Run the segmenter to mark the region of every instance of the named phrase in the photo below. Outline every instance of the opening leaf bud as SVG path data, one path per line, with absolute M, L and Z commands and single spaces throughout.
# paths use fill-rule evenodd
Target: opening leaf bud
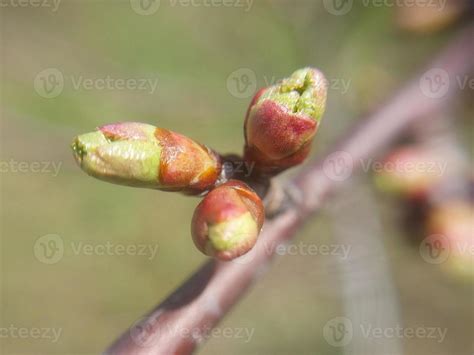
M 230 181 L 217 187 L 207 194 L 197 207 L 194 213 L 191 227 L 193 240 L 198 249 L 206 255 L 222 260 L 231 260 L 246 253 L 255 245 L 264 221 L 264 208 L 261 199 L 251 188 L 242 182 L 235 180 Z
M 278 172 L 299 164 L 306 158 L 309 153 L 311 143 L 316 133 L 325 109 L 327 93 L 327 82 L 324 76 L 319 70 L 312 68 L 305 68 L 296 71 L 289 77 L 277 84 L 261 90 L 255 95 L 248 109 L 245 124 L 245 137 L 246 141 L 245 156 L 246 160 L 256 162 L 257 167 L 261 170 L 271 172 Z
M 153 188 L 168 191 L 180 191 L 191 194 L 196 194 L 207 191 L 213 187 L 220 173 L 221 165 L 219 156 L 205 146 L 201 145 L 182 135 L 147 124 L 131 122 L 125 122 L 101 126 L 97 131 L 80 135 L 75 138 L 72 145 L 75 158 L 80 167 L 88 174 L 99 179 L 114 183 L 131 186 Z

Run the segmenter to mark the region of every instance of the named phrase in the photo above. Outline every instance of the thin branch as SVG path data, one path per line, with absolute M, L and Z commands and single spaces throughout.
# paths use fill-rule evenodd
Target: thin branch
M 415 122 L 431 115 L 442 109 L 460 88 L 460 78 L 466 78 L 473 68 L 472 55 L 474 51 L 474 25 L 465 29 L 428 69 L 437 68 L 442 69 L 449 73 L 450 81 L 450 88 L 442 98 L 431 98 L 425 95 L 421 89 L 423 76 L 410 83 L 391 100 L 357 126 L 347 136 L 342 139 L 326 157 L 311 164 L 286 186 L 286 193 L 291 197 L 284 210 L 275 218 L 266 222 L 258 242 L 251 252 L 231 262 L 209 261 L 175 291 L 163 302 L 119 337 L 105 352 L 112 354 L 189 354 L 205 340 L 209 332 L 242 297 L 246 291 L 267 268 L 277 246 L 293 237 L 306 220 L 320 208 L 323 202 L 343 181 L 327 171 L 328 159 L 344 163 L 341 167 L 353 173 L 366 161 L 386 148 Z

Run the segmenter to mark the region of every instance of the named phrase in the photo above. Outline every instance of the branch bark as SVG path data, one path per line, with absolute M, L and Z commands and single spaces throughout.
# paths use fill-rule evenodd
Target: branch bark
M 426 70 L 436 68 L 445 70 L 449 75 L 449 90 L 440 98 L 429 97 L 422 89 L 426 77 L 421 76 L 407 85 L 392 99 L 360 123 L 332 149 L 327 156 L 311 164 L 285 186 L 287 194 L 290 198 L 284 210 L 275 218 L 265 223 L 263 230 L 255 247 L 251 252 L 231 262 L 221 262 L 213 260 L 206 263 L 165 300 L 121 335 L 105 352 L 109 354 L 189 354 L 206 339 L 206 335 L 242 297 L 248 289 L 267 268 L 277 246 L 290 240 L 309 217 L 315 214 L 329 195 L 345 180 L 327 169 L 334 163 L 344 163 L 339 166 L 347 177 L 347 172 L 352 174 L 367 160 L 376 155 L 386 148 L 412 124 L 439 111 L 460 90 L 459 79 L 468 76 L 474 68 L 471 55 L 474 51 L 474 26 L 470 26 L 456 37 L 452 42 Z

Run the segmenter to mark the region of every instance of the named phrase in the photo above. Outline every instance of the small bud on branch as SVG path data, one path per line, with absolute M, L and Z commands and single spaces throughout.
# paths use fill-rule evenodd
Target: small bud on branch
M 193 240 L 198 249 L 205 254 L 223 260 L 231 260 L 248 252 L 255 244 L 264 221 L 264 209 L 262 201 L 252 189 L 242 182 L 235 180 L 230 181 L 216 188 L 206 195 L 196 209 L 192 221 L 192 234 Z
M 321 72 L 312 68 L 305 68 L 296 71 L 288 78 L 276 85 L 260 90 L 253 99 L 248 109 L 245 124 L 245 133 L 246 145 L 244 154 L 247 161 L 255 161 L 258 169 L 265 172 L 274 174 L 301 163 L 309 154 L 311 142 L 317 131 L 321 118 L 324 113 L 327 93 L 327 84 L 326 80 Z
M 455 147 L 447 146 L 435 146 L 416 144 L 400 146 L 383 159 L 381 166 L 383 167 L 375 176 L 375 183 L 381 190 L 413 200 L 423 200 L 444 182 L 448 181 L 453 177 L 464 174 L 467 167 L 464 156 Z
M 180 191 L 191 194 L 197 194 L 207 191 L 215 185 L 220 173 L 221 165 L 219 156 L 210 149 L 182 135 L 146 124 L 131 122 L 103 125 L 97 131 L 80 135 L 73 140 L 72 147 L 76 161 L 85 172 L 94 177 L 110 182 L 124 185 L 153 188 L 168 191 Z
M 470 201 L 449 201 L 432 209 L 429 213 L 426 224 L 429 235 L 434 236 L 439 236 L 438 252 L 446 251 L 449 255 L 447 261 L 444 265 L 446 270 L 461 278 L 474 280 L 474 240 L 473 236 L 474 224 L 474 207 Z

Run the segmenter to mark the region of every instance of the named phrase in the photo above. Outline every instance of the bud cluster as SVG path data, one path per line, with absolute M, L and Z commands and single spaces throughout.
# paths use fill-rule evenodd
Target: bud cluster
M 247 174 L 238 174 L 223 167 L 223 158 L 208 147 L 180 134 L 144 123 L 128 122 L 110 124 L 100 127 L 96 131 L 77 136 L 72 144 L 75 159 L 81 169 L 91 176 L 111 183 L 205 196 L 195 211 L 192 223 L 192 236 L 197 248 L 205 254 L 223 260 L 231 260 L 249 251 L 256 242 L 264 221 L 264 207 L 261 199 L 253 189 L 236 178 L 260 181 L 301 163 L 308 155 L 311 143 L 316 133 L 325 107 L 327 84 L 323 75 L 316 69 L 306 68 L 297 71 L 276 85 L 260 90 L 251 102 L 244 124 L 245 135 L 244 164 L 252 167 Z

